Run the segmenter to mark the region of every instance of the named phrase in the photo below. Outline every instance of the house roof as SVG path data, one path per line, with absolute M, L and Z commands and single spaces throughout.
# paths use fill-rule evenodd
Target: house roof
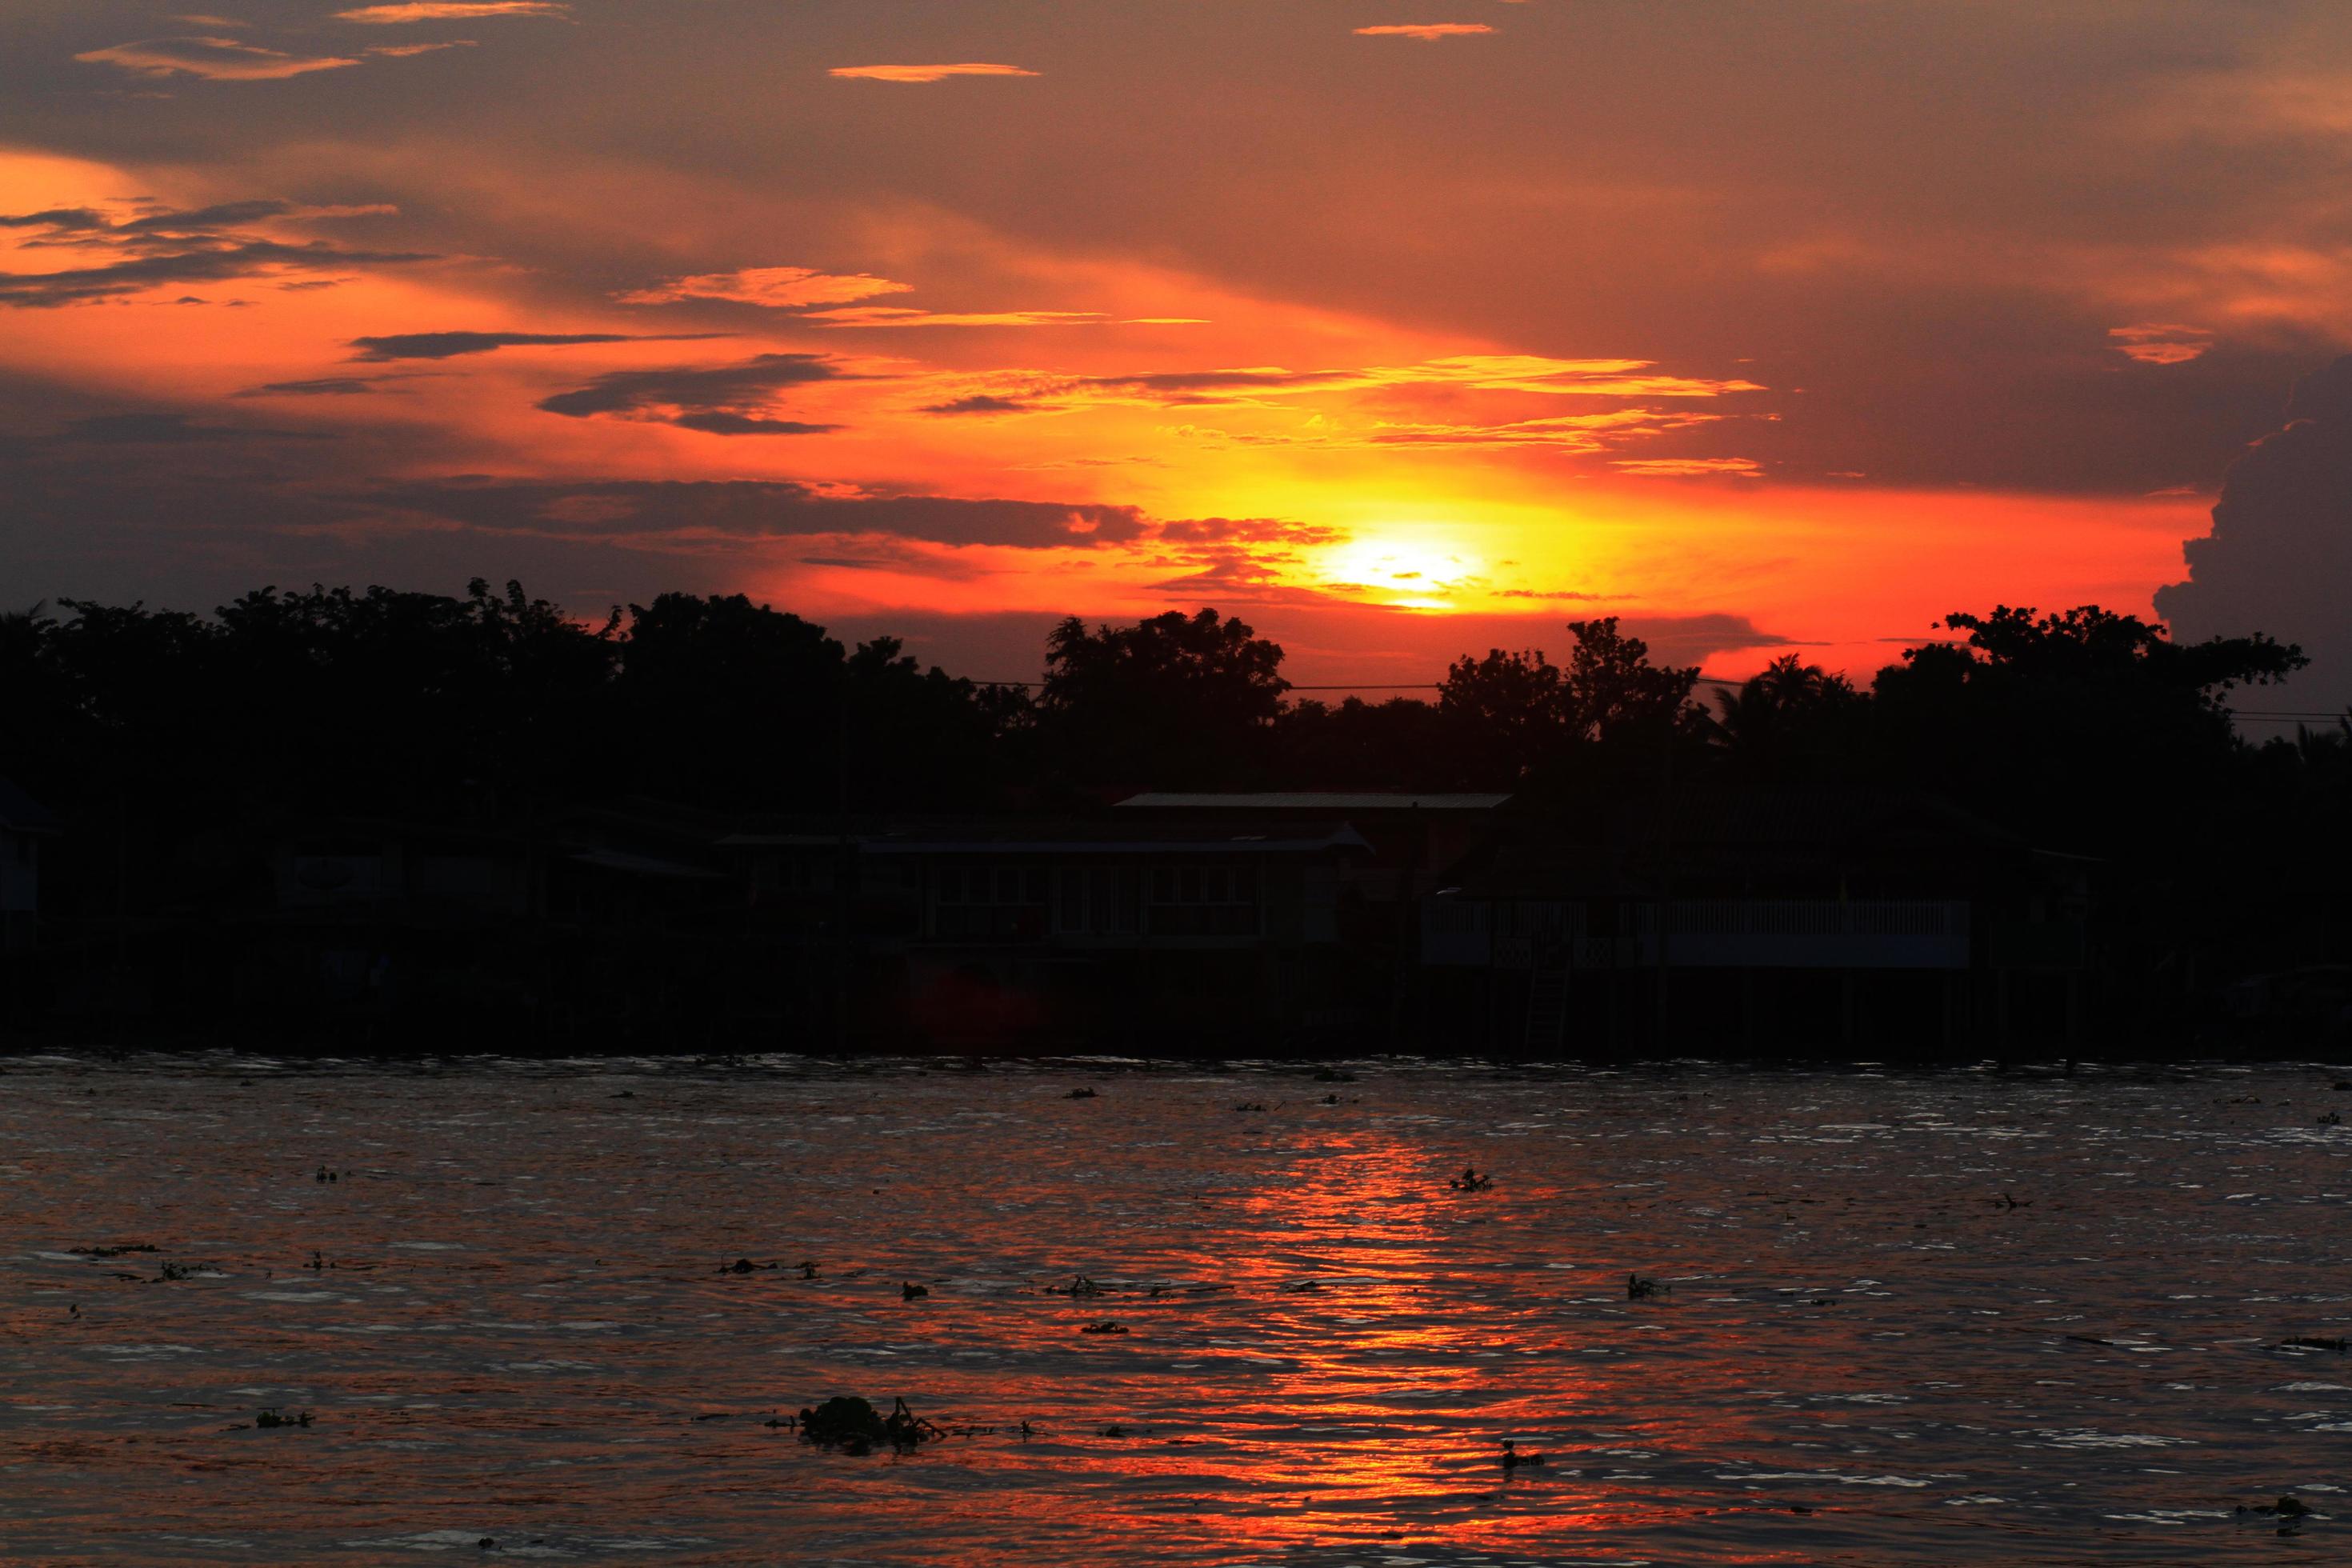
M 59 822 L 54 814 L 9 779 L 0 775 L 0 826 L 18 832 L 49 834 L 59 830 Z
M 1508 794 L 1490 793 L 1416 794 L 1369 792 L 1196 793 L 1155 792 L 1137 795 L 1118 803 L 1118 809 L 1160 809 L 1164 810 L 1359 813 L 1381 811 L 1486 812 L 1496 810 L 1512 799 Z
M 730 880 L 725 873 L 662 858 L 607 848 L 593 848 L 571 854 L 570 860 L 601 870 L 666 879 L 713 881 Z
M 749 848 L 838 847 L 845 836 L 839 832 L 749 832 L 730 834 L 716 840 L 717 847 L 723 848 Z M 852 830 L 847 836 L 853 843 L 868 837 L 864 829 Z
M 1344 823 L 1259 822 L 1230 821 L 1212 825 L 1131 819 L 987 820 L 913 826 L 859 836 L 859 848 L 867 855 L 940 854 L 1140 854 L 1144 853 L 1317 854 L 1341 849 L 1370 850 L 1368 842 Z

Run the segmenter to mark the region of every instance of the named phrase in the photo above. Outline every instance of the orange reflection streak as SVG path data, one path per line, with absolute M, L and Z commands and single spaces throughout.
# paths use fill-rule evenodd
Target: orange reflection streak
M 1531 1488 L 1512 1489 L 1496 1461 L 1500 1437 L 1591 1416 L 1607 1403 L 1606 1384 L 1595 1378 L 1533 1389 L 1506 1384 L 1508 1353 L 1557 1349 L 1558 1338 L 1529 1302 L 1498 1319 L 1490 1300 L 1474 1306 L 1465 1298 L 1483 1294 L 1452 1267 L 1446 1233 L 1474 1196 L 1447 1191 L 1448 1162 L 1424 1147 L 1375 1130 L 1319 1131 L 1282 1184 L 1261 1186 L 1234 1204 L 1247 1241 L 1223 1266 L 1236 1293 L 1262 1303 L 1264 1333 L 1286 1364 L 1265 1379 L 1263 1397 L 1236 1413 L 1243 1423 L 1265 1422 L 1266 1438 L 1234 1453 L 1227 1474 L 1255 1491 L 1298 1494 L 1289 1509 L 1234 1522 L 1233 1540 L 1267 1545 L 1374 1538 L 1395 1527 L 1444 1528 L 1455 1546 L 1498 1546 L 1538 1530 L 1549 1536 L 1597 1528 L 1601 1519 L 1572 1482 L 1542 1488 L 1540 1518 L 1494 1517 L 1486 1505 L 1497 1497 L 1529 1498 Z M 1424 1413 L 1435 1405 L 1478 1409 L 1481 1420 L 1471 1429 L 1448 1420 L 1433 1430 Z
M 2311 1459 L 2274 1418 L 2276 1362 L 2235 1391 L 2173 1390 L 2126 1347 L 2068 1339 L 2081 1310 L 2117 1337 L 2192 1322 L 2199 1343 L 2268 1311 L 2222 1278 L 2252 1246 L 2208 1183 L 2312 1189 L 2325 1145 L 2222 1140 L 2183 1152 L 2176 1116 L 2115 1111 L 2109 1089 L 1694 1071 L 1670 1078 L 1372 1071 L 1332 1105 L 1292 1074 L 1105 1073 L 1099 1100 L 1068 1102 L 1068 1075 L 488 1063 L 415 1075 L 328 1063 L 273 1072 L 241 1059 L 232 1070 L 16 1066 L 0 1112 L 11 1180 L 76 1202 L 0 1208 L 1 1333 L 13 1351 L 0 1441 L 19 1557 L 69 1562 L 100 1538 L 143 1560 L 404 1562 L 414 1550 L 521 1535 L 587 1561 L 656 1548 L 698 1563 L 772 1562 L 786 1530 L 799 1556 L 964 1564 L 1161 1560 L 1244 1562 L 1311 1548 L 1729 1563 L 1954 1560 L 1991 1518 L 1944 1506 L 2000 1497 L 2053 1561 L 2074 1548 L 2037 1510 L 2169 1507 L 2179 1471 L 2116 1466 L 2102 1434 L 2181 1450 L 2236 1491 Z M 902 1457 L 824 1453 L 765 1418 L 842 1393 L 908 1400 L 954 1434 Z M 2032 1227 L 1989 1215 L 1985 1175 L 2057 1192 L 2123 1146 L 2163 1174 L 2115 1203 L 2037 1207 Z M 2152 1209 L 2222 1255 L 2185 1270 L 2183 1297 L 2152 1301 L 2143 1270 L 2105 1246 Z M 2269 1265 L 2263 1289 L 2324 1289 L 2326 1205 L 2277 1205 L 2308 1264 Z M 1507 1477 L 1496 1458 L 1503 1436 L 1549 1454 L 1546 1468 Z M 315 1409 L 312 1428 L 256 1430 L 264 1405 Z M 1627 1301 L 1630 1268 L 1669 1278 L 1670 1297 Z M 1496 1185 L 1467 1195 L 1444 1185 L 1473 1154 Z M 2192 1082 L 2167 1109 L 2210 1116 L 2211 1083 Z M 102 1258 L 64 1249 L 132 1240 L 160 1250 Z M 2050 1439 L 2093 1427 L 2079 1456 Z

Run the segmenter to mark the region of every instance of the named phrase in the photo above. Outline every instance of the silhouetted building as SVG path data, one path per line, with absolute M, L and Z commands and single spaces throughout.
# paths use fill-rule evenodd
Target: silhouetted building
M 902 826 L 866 834 L 858 840 L 860 906 L 869 913 L 865 949 L 893 971 L 899 1012 L 870 1022 L 917 1039 L 940 1043 L 1138 1041 L 1216 1052 L 1290 1034 L 1340 1029 L 1366 1015 L 1342 945 L 1342 882 L 1371 847 L 1346 823 L 1285 818 L 1161 821 L 1119 816 L 1058 821 L 992 819 Z
M 0 952 L 29 948 L 37 939 L 39 917 L 41 858 L 44 841 L 55 836 L 59 826 L 54 815 L 14 783 L 0 776 Z
M 1491 837 L 1512 796 L 1497 793 L 1262 792 L 1258 793 L 1146 793 L 1118 802 L 1117 813 L 1160 821 L 1212 823 L 1238 816 L 1270 822 L 1345 822 L 1366 840 L 1368 852 L 1347 869 L 1343 886 L 1361 903 L 1394 906 L 1432 892 L 1446 871 Z
M 1617 811 L 1580 834 L 1561 824 L 1528 824 L 1465 863 L 1456 880 L 1423 900 L 1423 959 L 1430 978 L 1427 1017 L 1439 1037 L 1540 1054 L 1677 1043 L 1800 1052 L 2072 1042 L 2079 1031 L 2088 957 L 2088 862 L 2043 851 L 1948 804 L 1914 794 L 1825 787 L 1695 792 Z

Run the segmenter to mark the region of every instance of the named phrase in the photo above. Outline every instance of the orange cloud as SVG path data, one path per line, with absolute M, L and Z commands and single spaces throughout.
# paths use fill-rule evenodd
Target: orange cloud
M 1090 401 L 1173 405 L 1260 403 L 1275 398 L 1370 390 L 1441 387 L 1480 392 L 1589 396 L 1704 398 L 1768 390 L 1753 381 L 1658 374 L 1650 361 L 1622 359 L 1564 360 L 1535 355 L 1471 354 L 1437 357 L 1414 363 L 1336 370 L 1294 371 L 1278 365 L 1100 375 L 1082 378 L 1035 378 L 1022 390 L 1086 396 Z
M 20 236 L 4 253 L 10 258 L 68 258 L 78 265 L 31 271 L 0 270 L 0 306 L 42 308 L 129 298 L 197 285 L 267 279 L 280 284 L 318 280 L 303 275 L 357 267 L 410 264 L 433 259 L 427 253 L 362 250 L 320 239 L 280 237 L 271 226 L 285 221 L 381 215 L 393 210 L 383 205 L 307 207 L 283 200 L 261 199 L 184 209 L 132 205 L 133 216 L 119 221 L 92 205 L 79 205 L 0 216 L 0 227 Z
M 813 311 L 809 318 L 828 326 L 873 328 L 941 327 L 1016 327 L 1103 324 L 1147 324 L 1141 321 L 1119 322 L 1104 313 L 1088 311 L 1024 310 L 985 312 L 936 312 L 904 307 L 870 306 Z M 1153 318 L 1148 325 L 1196 324 L 1183 318 Z
M 1711 475 L 1728 475 L 1739 477 L 1760 477 L 1764 470 L 1755 460 L 1742 458 L 1672 458 L 1617 460 L 1611 465 L 1620 471 L 1638 477 L 1698 477 Z
M 405 58 L 459 47 L 477 47 L 476 40 L 459 39 L 439 42 L 370 47 L 366 52 L 371 55 L 395 58 Z
M 1402 37 L 1427 42 L 1434 42 L 1447 37 L 1492 34 L 1496 29 L 1485 24 L 1444 23 L 1368 26 L 1354 29 L 1355 35 L 1370 37 Z
M 2136 361 L 2146 363 L 2166 365 L 2190 362 L 2201 356 L 2212 346 L 2213 333 L 2195 327 L 2153 322 L 2110 328 L 2107 334 L 2120 353 Z
M 960 63 L 924 65 L 886 65 L 833 68 L 827 73 L 834 78 L 870 79 L 903 83 L 930 83 L 953 76 L 1007 77 L 1034 77 L 1040 73 L 1013 66 L 990 63 Z
M 1714 422 L 1724 416 L 1710 414 L 1672 413 L 1637 407 L 1597 413 L 1474 424 L 1379 422 L 1360 432 L 1317 416 L 1294 431 L 1242 433 L 1195 426 L 1179 426 L 1168 433 L 1192 438 L 1242 445 L 1356 448 L 1391 447 L 1476 448 L 1542 447 L 1573 454 L 1602 451 L 1617 441 Z
M 379 5 L 336 13 L 337 19 L 365 25 L 398 25 L 432 20 L 487 18 L 503 16 L 567 16 L 570 5 L 549 0 L 409 0 L 405 3 Z
M 133 42 L 76 54 L 77 61 L 112 65 L 142 76 L 162 78 L 183 75 L 210 80 L 268 80 L 360 65 L 360 59 L 339 57 L 299 57 L 219 37 L 187 37 Z
M 703 300 L 739 302 L 783 309 L 842 303 L 911 289 L 909 285 L 866 274 L 833 275 L 800 267 L 771 267 L 667 279 L 646 289 L 614 296 L 617 303 L 642 305 Z

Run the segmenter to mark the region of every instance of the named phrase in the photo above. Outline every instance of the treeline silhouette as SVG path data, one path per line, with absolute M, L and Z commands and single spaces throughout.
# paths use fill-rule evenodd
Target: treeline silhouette
M 302 816 L 385 816 L 488 826 L 528 823 L 571 805 L 645 798 L 726 813 L 1081 812 L 1140 789 L 1511 790 L 1521 811 L 1573 814 L 1689 784 L 1867 784 L 1941 795 L 2042 847 L 2096 858 L 2105 913 L 2135 927 L 2153 963 L 2201 963 L 2242 970 L 2334 960 L 2348 950 L 2345 876 L 2352 837 L 2352 729 L 2346 722 L 2253 743 L 2231 725 L 2231 693 L 2284 680 L 2305 663 L 2297 649 L 2261 636 L 2179 645 L 2148 622 L 2095 608 L 1959 614 L 1863 685 L 1787 656 L 1737 687 L 1703 689 L 1697 669 L 1660 664 L 1612 617 L 1568 624 L 1562 658 L 1500 648 L 1454 661 L 1432 700 L 1294 700 L 1277 645 L 1212 608 L 1108 626 L 1066 619 L 1051 632 L 1035 689 L 985 685 L 921 666 L 889 637 L 849 647 L 810 622 L 739 596 L 670 595 L 586 622 L 509 583 L 501 594 L 478 579 L 464 598 L 374 588 L 258 589 L 208 616 L 73 600 L 0 617 L 0 771 L 62 816 L 52 900 L 163 911 L 215 898 L 270 833 Z

